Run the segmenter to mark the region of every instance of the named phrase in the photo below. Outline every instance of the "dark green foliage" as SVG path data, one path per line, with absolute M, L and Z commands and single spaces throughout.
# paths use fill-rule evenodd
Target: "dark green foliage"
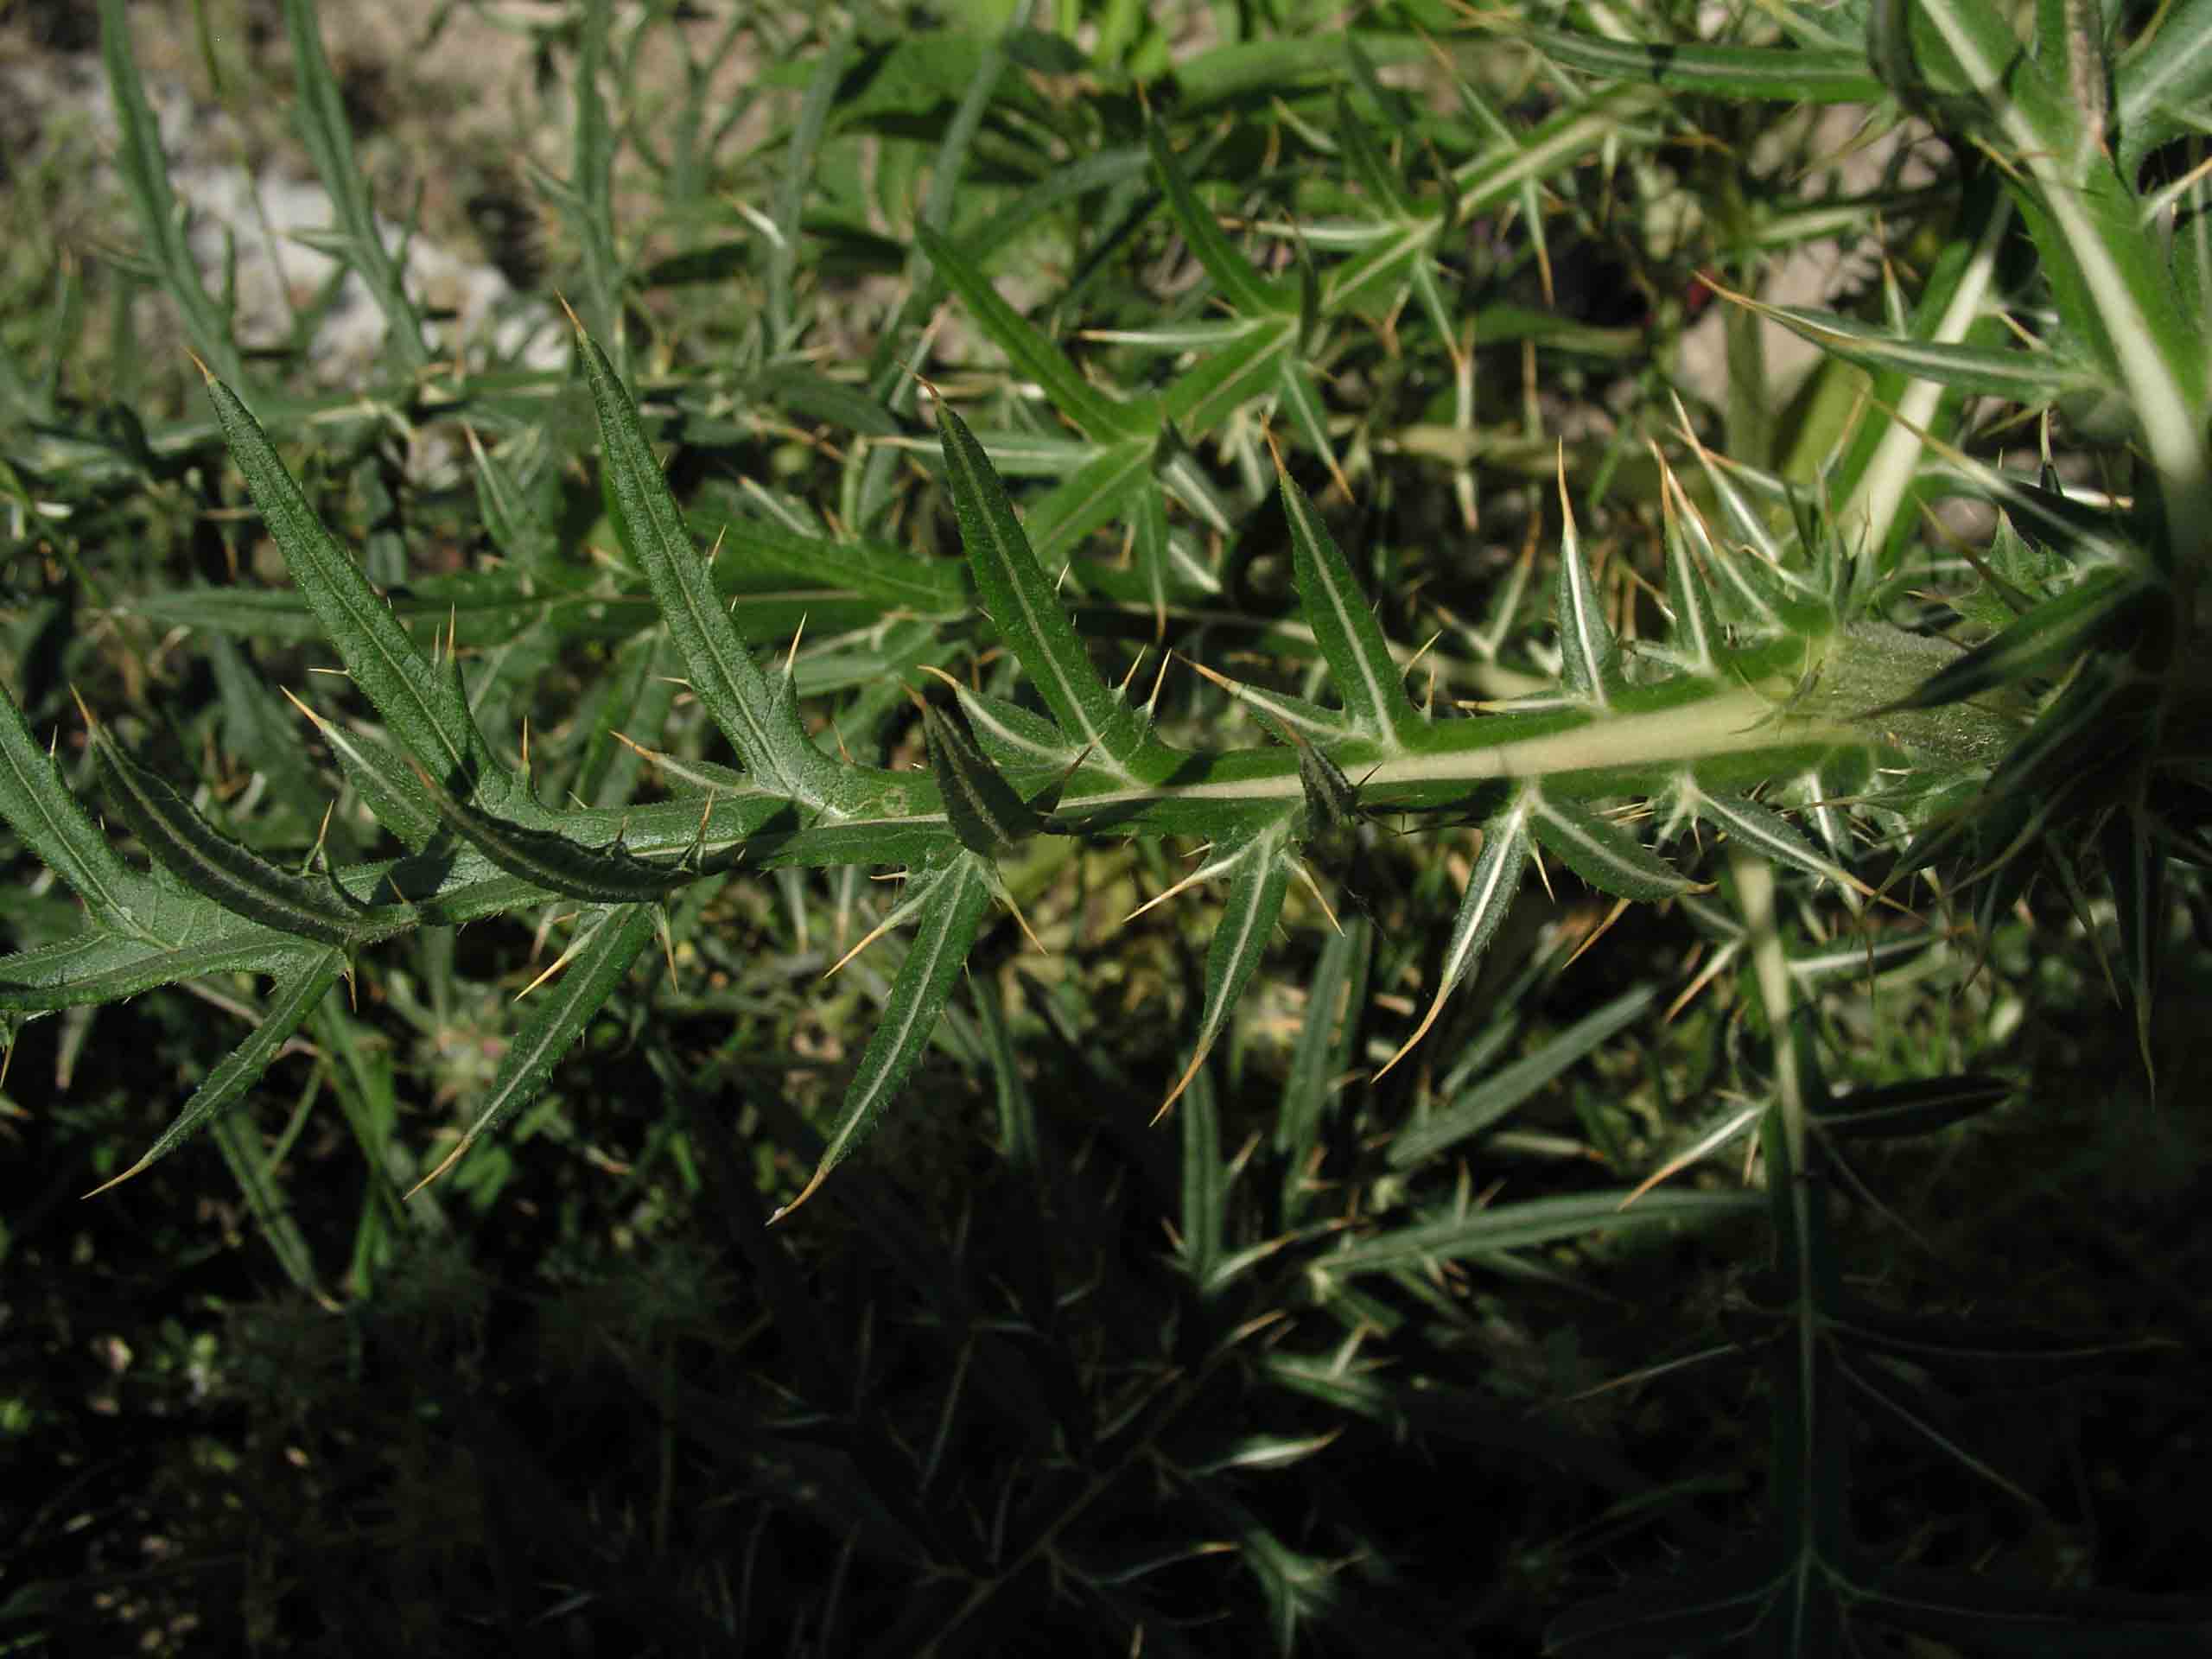
M 2204 579 L 2212 549 L 2202 92 L 2212 5 L 2113 16 L 2051 0 L 2022 32 L 1984 0 L 1606 16 L 1212 7 L 1209 45 L 1128 6 L 997 32 L 755 9 L 578 6 L 531 37 L 567 175 L 533 174 L 574 367 L 522 368 L 435 309 L 382 229 L 429 162 L 348 129 L 349 71 L 308 0 L 285 0 L 282 84 L 209 34 L 204 67 L 289 107 L 333 203 L 325 246 L 384 320 L 378 365 L 334 393 L 307 353 L 340 280 L 254 350 L 189 238 L 122 4 L 99 9 L 135 257 L 87 267 L 37 228 L 0 257 L 0 804 L 16 880 L 0 892 L 4 1160 L 0 1644 L 29 1651 L 802 1653 L 2177 1653 L 2204 1649 L 2204 1069 L 2190 1039 L 2207 996 Z M 1948 140 L 1847 186 L 1798 102 L 1920 111 Z M 1827 246 L 1859 274 L 1813 308 L 1764 302 L 1782 263 Z M 1826 354 L 1801 391 L 1777 388 L 1769 322 Z M 1706 302 L 1726 306 L 1724 376 L 1690 369 Z M 205 359 L 207 404 L 169 399 L 181 340 Z

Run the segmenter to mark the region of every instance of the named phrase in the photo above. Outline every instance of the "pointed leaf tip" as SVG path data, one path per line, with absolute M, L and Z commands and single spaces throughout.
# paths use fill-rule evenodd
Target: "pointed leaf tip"
M 80 1196 L 81 1202 L 99 1196 L 141 1173 L 150 1165 L 151 1159 L 143 1158 L 123 1172 Z

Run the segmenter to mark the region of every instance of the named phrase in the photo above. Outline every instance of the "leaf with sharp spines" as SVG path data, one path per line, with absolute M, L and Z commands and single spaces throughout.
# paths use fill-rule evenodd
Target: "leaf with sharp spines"
M 1872 889 L 1831 859 L 1820 853 L 1796 828 L 1772 810 L 1735 795 L 1714 795 L 1697 787 L 1694 805 L 1699 817 L 1764 858 L 1834 882 L 1849 893 L 1868 895 Z
M 1133 711 L 1105 684 L 1023 532 L 1001 482 L 964 422 L 941 401 L 938 406 L 939 433 L 964 547 L 988 613 L 1064 731 L 1082 745 L 1095 745 L 1103 759 L 1125 778 L 1146 741 Z
M 101 1192 L 132 1177 L 157 1162 L 210 1120 L 238 1102 L 263 1074 L 347 968 L 347 956 L 342 949 L 330 947 L 295 956 L 275 973 L 277 982 L 262 1020 L 245 1040 L 209 1073 L 177 1116 L 136 1163 L 93 1191 Z
M 484 777 L 496 772 L 493 757 L 467 706 L 451 682 L 437 674 L 351 556 L 326 530 L 250 411 L 228 387 L 211 376 L 207 387 L 232 454 L 298 588 L 304 594 L 355 683 L 368 696 L 398 742 L 435 772 L 446 777 Z
M 1294 747 L 1296 753 L 1305 810 L 1303 842 L 1309 847 L 1341 849 L 1347 845 L 1360 820 L 1358 791 L 1341 767 L 1293 726 L 1276 726 L 1277 733 Z
M 1064 564 L 1073 549 L 1094 531 L 1133 516 L 1133 499 L 1139 490 L 1150 486 L 1156 437 L 1130 440 L 1104 448 L 1029 508 L 1026 516 L 1026 532 L 1039 559 Z
M 1701 885 L 1685 877 L 1622 830 L 1566 799 L 1538 794 L 1533 799 L 1531 824 L 1537 840 L 1592 887 L 1618 897 L 1648 902 L 1704 889 Z
M 1294 576 L 1301 604 L 1351 718 L 1363 733 L 1395 745 L 1424 723 L 1403 687 L 1402 677 L 1357 579 L 1310 500 L 1278 462 L 1279 488 L 1289 524 Z
M 558 980 L 531 998 L 531 1013 L 510 1039 L 497 1073 L 475 1120 L 447 1156 L 417 1184 L 416 1190 L 449 1170 L 475 1142 L 537 1096 L 560 1060 L 618 987 L 655 934 L 657 912 L 652 905 L 638 904 L 607 909 L 586 927 L 561 958 L 566 970 Z
M 1093 441 L 1105 445 L 1126 439 L 1156 440 L 1160 425 L 1156 400 L 1147 397 L 1118 403 L 1086 380 L 1059 347 L 1041 334 L 1001 296 L 980 267 L 942 234 L 925 223 L 915 226 L 918 242 L 935 269 L 963 301 L 976 323 L 1022 372 L 1038 383 L 1058 411 Z
M 633 404 L 604 353 L 578 327 L 579 349 L 602 437 L 608 493 L 624 544 L 643 569 L 687 668 L 693 691 L 760 785 L 810 804 L 820 805 L 836 788 L 841 767 L 813 746 L 791 709 L 778 712 L 772 687 L 725 613 L 711 576 L 669 491 Z
M 658 863 L 639 857 L 614 846 L 594 849 L 559 832 L 514 823 L 456 799 L 423 772 L 417 772 L 445 823 L 502 870 L 554 893 L 604 905 L 655 902 L 682 887 L 733 868 L 744 856 L 742 842 L 709 859 L 685 858 L 674 863 Z
M 1241 845 L 1227 849 L 1210 868 L 1230 879 L 1224 912 L 1213 931 L 1205 965 L 1204 1007 L 1192 1058 L 1185 1070 L 1154 1116 L 1156 1122 L 1185 1090 L 1225 1028 L 1237 1001 L 1262 957 L 1282 907 L 1292 868 L 1287 853 L 1288 820 L 1271 822 Z
M 1191 658 L 1184 657 L 1180 659 L 1198 674 L 1278 727 L 1293 730 L 1316 742 L 1338 743 L 1359 735 L 1341 711 L 1330 710 L 1305 699 L 1230 679 Z
M 1580 545 L 1578 530 L 1567 486 L 1562 443 L 1558 456 L 1557 486 L 1563 518 L 1555 600 L 1564 680 L 1569 694 L 1600 709 L 1609 706 L 1611 687 L 1618 672 L 1618 649 Z
M 1439 1017 L 1446 1001 L 1478 962 L 1510 908 L 1527 864 L 1532 834 L 1533 798 L 1525 792 L 1482 826 L 1483 844 L 1468 884 L 1440 967 L 1437 991 L 1417 1028 L 1376 1074 L 1377 1080 L 1395 1066 L 1424 1038 Z
M 48 750 L 36 741 L 11 693 L 0 687 L 0 811 L 33 851 L 86 903 L 95 920 L 105 925 L 131 931 L 133 917 L 150 908 L 154 899 L 146 878 L 130 868 L 69 789 Z
M 1013 772 L 1065 769 L 1081 752 L 1053 722 L 1014 702 L 959 685 L 957 691 L 970 728 L 986 754 L 1002 769 Z
M 124 753 L 104 728 L 93 728 L 93 747 L 109 798 L 156 861 L 188 887 L 235 914 L 277 930 L 348 950 L 391 931 L 388 916 L 350 908 L 330 887 L 281 869 L 216 830 L 170 785 Z
M 1197 363 L 1172 383 L 1162 395 L 1162 414 L 1188 442 L 1196 443 L 1222 424 L 1243 404 L 1272 390 L 1279 384 L 1281 363 L 1295 350 L 1300 330 L 1294 315 L 1249 325 L 1239 334 L 1201 356 Z M 1192 495 L 1179 487 L 1178 493 L 1189 501 Z
M 1701 567 L 1684 522 L 1697 517 L 1697 510 L 1656 443 L 1651 447 L 1662 469 L 1662 501 L 1667 560 L 1667 590 L 1672 624 L 1669 643 L 1676 658 L 1693 672 L 1707 676 L 1714 672 L 1720 629 L 1710 592 L 1710 577 Z M 1709 545 L 1710 538 L 1700 520 L 1700 542 Z
M 1268 279 L 1224 236 L 1212 213 L 1199 200 L 1162 124 L 1155 121 L 1147 125 L 1146 142 L 1169 210 L 1191 251 L 1217 286 L 1232 310 L 1248 318 L 1296 316 L 1298 306 L 1296 289 L 1286 281 Z
M 312 709 L 287 689 L 283 695 L 316 727 L 373 817 L 411 849 L 420 852 L 438 835 L 442 823 L 434 798 L 421 782 L 424 773 L 382 741 L 365 733 L 346 731 Z
M 2029 678 L 2061 673 L 2083 653 L 2128 629 L 2141 613 L 2149 589 L 2126 573 L 2109 568 L 2093 572 L 2068 591 L 2044 601 L 1997 634 L 1942 668 L 1903 699 L 1870 713 L 1876 715 L 1951 703 Z
M 970 852 L 989 859 L 1001 858 L 1043 830 L 1045 819 L 1025 801 L 953 719 L 925 700 L 920 705 L 931 770 L 956 836 Z
M 1351 483 L 1342 469 L 1329 435 L 1327 411 L 1310 370 L 1295 353 L 1286 353 L 1279 367 L 1276 390 L 1279 405 L 1309 447 L 1321 458 L 1337 487 L 1348 498 L 1352 494 Z
M 163 896 L 162 910 L 173 911 L 180 906 L 203 912 L 190 918 L 191 942 L 174 944 L 133 935 L 89 931 L 53 944 L 0 957 L 0 1011 L 18 1014 L 41 1013 L 119 1001 L 156 987 L 224 972 L 281 973 L 298 957 L 299 941 L 225 913 L 195 893 Z
M 920 871 L 910 880 L 928 884 L 918 906 L 916 933 L 893 985 L 884 1014 L 872 1034 L 842 1103 L 839 1122 L 805 1187 L 769 1218 L 773 1225 L 808 1200 L 839 1164 L 867 1140 L 920 1057 L 976 939 L 992 896 L 990 861 L 963 849 Z

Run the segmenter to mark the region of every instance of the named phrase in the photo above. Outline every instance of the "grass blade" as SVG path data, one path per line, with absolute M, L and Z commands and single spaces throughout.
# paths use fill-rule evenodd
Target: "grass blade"
M 1506 1066 L 1458 1097 L 1450 1107 L 1396 1136 L 1386 1156 L 1390 1167 L 1402 1169 L 1417 1166 L 1454 1144 L 1490 1127 L 1534 1096 L 1570 1066 L 1617 1035 L 1645 1011 L 1658 994 L 1656 986 L 1643 985 L 1624 994 L 1572 1025 L 1535 1052 Z
M 1995 1077 L 1958 1076 L 1859 1090 L 1815 1103 L 1808 1120 L 1827 1135 L 1853 1138 L 1890 1138 L 1929 1135 L 1986 1113 L 2018 1092 L 2017 1084 Z
M 172 190 L 157 118 L 147 99 L 131 49 L 125 0 L 100 0 L 101 48 L 121 140 L 116 160 L 137 218 L 143 244 L 156 277 L 180 308 L 191 346 L 230 379 L 243 380 L 243 365 L 233 340 L 230 320 L 207 295 L 187 240 L 182 213 Z
M 1371 1272 L 1422 1270 L 1437 1262 L 1491 1255 L 1629 1228 L 1674 1225 L 1706 1225 L 1758 1213 L 1765 1207 L 1765 1198 L 1756 1193 L 1658 1192 L 1646 1194 L 1628 1209 L 1620 1207 L 1627 1190 L 1609 1191 L 1543 1198 L 1440 1217 L 1385 1231 L 1315 1262 L 1312 1271 L 1332 1281 Z
M 916 935 L 896 976 L 884 1015 L 872 1035 L 842 1103 L 840 1120 L 808 1182 L 797 1196 L 770 1216 L 771 1226 L 808 1201 L 833 1170 L 868 1137 L 920 1056 L 966 961 L 988 907 L 992 888 L 989 861 L 963 850 L 917 879 L 931 884 L 919 906 Z
M 333 247 L 359 275 L 385 320 L 390 340 L 406 371 L 418 370 L 430 359 L 421 317 L 405 291 L 401 269 L 385 245 L 353 147 L 341 92 L 325 52 L 315 0 L 283 0 L 284 20 L 292 50 L 296 81 L 296 123 L 332 203 L 336 222 Z

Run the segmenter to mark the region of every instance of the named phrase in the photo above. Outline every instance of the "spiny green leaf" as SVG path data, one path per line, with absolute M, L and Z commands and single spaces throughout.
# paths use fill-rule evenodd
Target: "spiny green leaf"
M 1129 516 L 1128 504 L 1138 489 L 1149 483 L 1157 435 L 1106 446 L 1027 512 L 1026 530 L 1038 558 L 1060 560 L 1096 529 Z
M 134 928 L 133 916 L 151 906 L 146 879 L 132 870 L 77 800 L 48 750 L 36 742 L 12 693 L 0 687 L 0 811 L 33 851 L 86 903 L 97 924 L 129 931 Z
M 379 739 L 364 732 L 346 732 L 311 709 L 287 689 L 283 695 L 316 727 L 372 816 L 412 850 L 421 851 L 437 836 L 442 821 L 435 799 L 422 781 L 427 772 Z
M 421 655 L 384 600 L 323 525 L 283 466 L 257 422 L 229 387 L 210 376 L 207 390 L 233 456 L 296 585 L 306 596 L 354 682 L 375 705 L 397 741 L 437 775 L 486 779 L 499 772 L 465 702 Z
M 124 1000 L 162 984 L 225 972 L 277 973 L 297 955 L 298 942 L 240 918 L 229 918 L 198 894 L 186 894 L 189 906 L 212 913 L 199 918 L 200 932 L 186 944 L 90 931 L 68 940 L 0 957 L 0 1010 L 14 1013 L 39 1013 Z M 229 931 L 219 931 L 225 919 L 232 920 Z
M 1242 404 L 1280 385 L 1280 365 L 1294 348 L 1299 331 L 1295 317 L 1247 325 L 1234 337 L 1204 354 L 1162 393 L 1162 414 L 1188 442 L 1195 442 L 1210 434 Z
M 1808 872 L 1854 893 L 1871 891 L 1840 866 L 1820 854 L 1801 833 L 1775 811 L 1738 796 L 1718 795 L 1695 789 L 1695 808 L 1699 817 L 1764 858 Z
M 444 1159 L 417 1183 L 416 1191 L 450 1169 L 480 1136 L 493 1129 L 538 1094 L 561 1059 L 622 981 L 654 933 L 656 912 L 651 905 L 635 904 L 608 909 L 588 923 L 556 964 L 565 969 L 550 989 L 539 993 L 529 1015 L 510 1039 L 496 1076 L 474 1121 Z
M 332 249 L 359 273 L 385 321 L 390 340 L 404 367 L 416 370 L 430 359 L 420 316 L 406 292 L 399 264 L 385 246 L 353 146 L 341 90 L 325 53 L 315 0 L 283 0 L 283 9 L 295 65 L 296 124 L 330 200 L 336 220 Z
M 1151 397 L 1118 403 L 1086 381 L 1062 352 L 1001 298 L 977 264 L 929 225 L 916 225 L 917 240 L 934 267 L 966 304 L 979 326 L 1023 373 L 1039 383 L 1056 410 L 1092 441 L 1106 445 L 1125 439 L 1156 440 L 1160 431 L 1160 407 Z
M 1999 397 L 2037 408 L 2071 393 L 2107 389 L 2111 385 L 2103 374 L 2044 352 L 2024 352 L 2014 347 L 1986 347 L 1906 337 L 1834 314 L 1752 302 L 1752 309 L 1834 355 L 1874 372 L 1890 372 L 1971 394 Z
M 132 201 L 141 238 L 159 281 L 181 308 L 193 346 L 229 378 L 238 378 L 243 369 L 228 319 L 207 294 L 187 238 L 187 224 L 172 190 L 158 118 L 149 102 L 131 49 L 126 0 L 99 0 L 102 54 L 120 141 L 116 161 Z
M 2156 32 L 2138 39 L 2114 68 L 2113 90 L 2119 118 L 2117 160 L 2122 177 L 2133 183 L 2152 149 L 2189 131 L 2202 131 L 2208 102 L 2212 100 L 2212 0 L 2182 0 L 2164 13 Z
M 1671 626 L 1668 641 L 1677 659 L 1693 672 L 1709 675 L 1714 671 L 1721 632 L 1710 591 L 1711 579 L 1700 567 L 1683 521 L 1697 517 L 1695 508 L 1662 454 L 1662 501 L 1667 560 L 1667 588 Z M 1700 542 L 1709 546 L 1711 538 L 1700 522 Z
M 177 1116 L 135 1164 L 92 1191 L 97 1193 L 130 1179 L 159 1161 L 204 1124 L 242 1099 L 348 967 L 346 951 L 334 947 L 295 956 L 275 975 L 278 982 L 260 1021 L 248 1037 L 209 1073 Z
M 1677 872 L 1621 830 L 1564 798 L 1540 794 L 1534 798 L 1531 823 L 1538 841 L 1595 888 L 1624 899 L 1649 902 L 1700 890 L 1700 885 Z
M 1103 758 L 1126 778 L 1145 740 L 1132 710 L 1105 685 L 1024 534 L 1003 486 L 964 421 L 942 402 L 938 403 L 939 432 L 963 543 L 987 612 L 1065 731 L 1083 745 L 1096 745 Z
M 1154 121 L 1147 126 L 1147 145 L 1169 210 L 1193 255 L 1212 279 L 1233 312 L 1247 318 L 1296 315 L 1297 296 L 1291 285 L 1266 278 L 1224 235 L 1213 216 L 1198 200 L 1161 124 Z
M 1817 103 L 1879 104 L 1885 93 L 1881 82 L 1867 72 L 1866 54 L 1860 51 L 1794 48 L 1705 45 L 1691 41 L 1646 44 L 1554 29 L 1534 28 L 1523 31 L 1529 42 L 1557 63 L 1613 79 L 1645 82 L 1686 92 L 1709 92 L 1726 99 Z
M 1478 960 L 1509 912 L 1526 866 L 1532 835 L 1533 795 L 1525 791 L 1482 827 L 1482 848 L 1468 884 L 1440 967 L 1437 990 L 1418 1027 L 1376 1074 L 1378 1081 L 1418 1045 L 1437 1020 L 1446 1000 Z
M 2055 675 L 2069 666 L 2085 652 L 2109 641 L 2140 615 L 2149 589 L 2125 572 L 2110 568 L 2094 571 L 2066 592 L 2045 600 L 1992 638 L 1936 673 L 1907 696 L 1872 713 L 1877 715 L 1898 710 L 1942 706 L 2038 676 Z
M 991 897 L 990 862 L 964 849 L 949 855 L 910 879 L 928 885 L 918 906 L 916 935 L 892 987 L 882 1019 L 871 1036 L 842 1103 L 839 1122 L 810 1178 L 797 1196 L 769 1217 L 772 1226 L 807 1201 L 838 1165 L 867 1140 L 920 1057 L 978 932 Z
M 1618 672 L 1618 649 L 1580 546 L 1578 531 L 1567 487 L 1563 444 L 1559 452 L 1557 480 L 1563 519 L 1555 600 L 1564 678 L 1568 693 L 1600 709 L 1609 706 L 1611 684 Z
M 1189 881 L 1226 875 L 1230 886 L 1223 913 L 1212 933 L 1205 970 L 1204 1007 L 1190 1063 L 1154 1116 L 1154 1122 L 1166 1113 L 1189 1086 L 1226 1026 L 1237 1001 L 1265 951 L 1286 897 L 1291 867 L 1286 855 L 1287 822 L 1279 819 L 1213 860 Z
M 1425 723 L 1405 691 L 1402 677 L 1355 575 L 1310 500 L 1278 463 L 1279 488 L 1289 524 L 1295 578 L 1301 604 L 1350 715 L 1363 732 L 1395 746 Z
M 578 326 L 579 348 L 604 444 L 606 478 L 626 546 L 645 572 L 656 601 L 685 662 L 694 691 L 760 785 L 812 805 L 823 805 L 836 789 L 840 768 L 814 747 L 795 715 L 775 719 L 772 688 L 724 613 L 714 583 L 665 483 L 630 397 L 605 355 Z
M 1005 855 L 1044 829 L 1044 818 L 1027 804 L 955 721 L 925 701 L 921 705 L 930 764 L 956 836 L 972 853 L 993 860 Z
M 742 842 L 708 860 L 687 855 L 674 863 L 658 863 L 638 857 L 615 844 L 596 849 L 559 832 L 514 823 L 460 801 L 418 769 L 417 778 L 429 791 L 443 822 L 501 869 L 552 892 L 604 905 L 655 902 L 685 886 L 733 868 L 745 856 Z
M 1360 816 L 1358 791 L 1337 763 L 1292 727 L 1280 728 L 1296 748 L 1301 787 L 1306 801 L 1305 840 L 1308 844 L 1326 845 L 1344 841 L 1356 830 Z
M 280 869 L 217 831 L 167 782 L 126 755 L 104 729 L 93 728 L 93 747 L 109 798 L 156 861 L 190 887 L 232 912 L 271 928 L 347 950 L 392 931 L 393 917 L 348 907 L 334 887 Z

